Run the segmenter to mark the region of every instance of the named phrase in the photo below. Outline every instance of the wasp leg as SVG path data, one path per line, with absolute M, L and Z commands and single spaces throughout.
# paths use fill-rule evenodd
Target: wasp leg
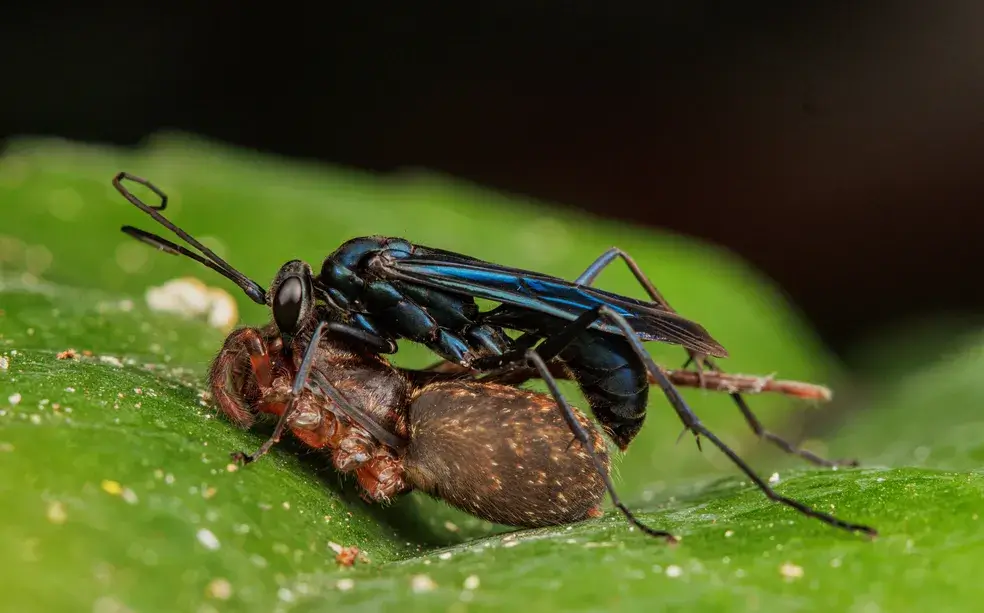
M 639 339 L 635 336 L 629 323 L 616 312 L 603 306 L 597 309 L 600 315 L 621 329 L 637 354 L 643 361 L 662 389 L 671 405 L 689 430 L 704 437 L 711 442 L 734 462 L 737 467 L 750 478 L 769 499 L 793 508 L 806 515 L 817 519 L 832 526 L 855 532 L 862 532 L 872 536 L 877 535 L 877 530 L 868 526 L 851 523 L 822 512 L 796 500 L 780 495 L 774 490 L 760 477 L 731 449 L 705 426 L 687 405 L 682 397 L 656 364 Z
M 399 450 L 405 447 L 407 443 L 403 438 L 387 430 L 361 409 L 347 400 L 325 377 L 321 372 L 313 371 L 311 375 L 315 388 L 331 401 L 334 408 L 364 429 L 379 442 L 394 449 Z
M 559 354 L 594 322 L 599 319 L 599 307 L 584 312 L 558 332 L 545 338 L 536 348 L 537 354 L 544 363 L 548 362 Z M 477 370 L 486 370 L 503 369 L 518 365 L 523 365 L 526 360 L 530 349 L 520 344 L 520 348 L 507 351 L 501 354 L 481 357 L 472 362 L 471 367 Z M 524 334 L 517 339 L 517 343 L 525 339 L 533 339 L 532 335 Z M 552 376 L 547 368 L 547 374 Z M 542 378 L 543 372 L 539 372 Z
M 772 443 L 787 453 L 798 456 L 816 465 L 827 467 L 850 466 L 858 466 L 859 462 L 855 459 L 835 460 L 829 460 L 821 457 L 807 450 L 796 446 L 790 442 L 766 429 L 747 405 L 744 399 L 738 394 L 732 394 L 733 399 L 750 427 L 757 436 Z
M 814 509 L 805 504 L 777 493 L 763 480 L 731 449 L 705 426 L 693 412 L 647 351 L 642 342 L 634 333 L 629 323 L 620 315 L 608 307 L 600 306 L 581 314 L 576 321 L 553 338 L 544 340 L 540 345 L 556 351 L 563 338 L 577 334 L 570 329 L 577 325 L 580 331 L 586 329 L 598 318 L 605 318 L 621 330 L 632 348 L 661 388 L 685 427 L 696 436 L 702 436 L 709 440 L 734 462 L 738 468 L 750 478 L 769 499 L 793 508 L 804 514 L 836 527 L 851 531 L 858 531 L 873 535 L 878 534 L 873 528 L 843 521 L 833 516 Z M 559 392 L 555 381 L 538 349 L 526 352 L 525 359 L 533 365 L 556 397 Z M 578 429 L 572 425 L 575 435 L 579 434 Z
M 379 353 L 388 354 L 396 353 L 397 349 L 397 345 L 391 340 L 360 328 L 339 322 L 328 322 L 327 327 L 329 331 L 345 336 L 368 345 Z
M 603 480 L 609 495 L 613 503 L 631 523 L 647 534 L 664 539 L 671 543 L 677 542 L 677 538 L 669 532 L 653 529 L 641 522 L 621 501 L 615 490 L 614 485 L 604 464 L 596 453 L 591 443 L 589 434 L 584 427 L 576 418 L 570 405 L 560 390 L 555 379 L 550 373 L 545 361 L 539 354 L 537 350 L 531 349 L 526 352 L 525 357 L 537 370 L 550 390 L 571 430 L 582 447 L 591 458 L 599 475 Z
M 676 312 L 630 255 L 614 246 L 600 256 L 574 281 L 579 284 L 591 285 L 602 271 L 617 259 L 621 259 L 627 266 L 635 278 L 654 302 L 671 312 Z M 756 436 L 772 443 L 787 453 L 798 456 L 814 464 L 826 467 L 849 466 L 858 466 L 858 460 L 829 460 L 800 448 L 781 437 L 767 430 L 753 413 L 740 393 L 730 393 L 732 398 Z M 688 351 L 689 357 L 683 368 L 693 363 L 700 379 L 700 387 L 704 387 L 703 374 L 703 366 L 717 373 L 725 372 L 708 357 Z

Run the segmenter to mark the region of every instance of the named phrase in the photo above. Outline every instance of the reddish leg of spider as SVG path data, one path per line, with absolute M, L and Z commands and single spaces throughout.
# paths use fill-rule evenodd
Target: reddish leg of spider
M 398 494 L 410 489 L 403 479 L 403 465 L 390 449 L 383 446 L 361 427 L 339 418 L 313 396 L 306 394 L 299 401 L 295 413 L 290 419 L 290 428 L 293 434 L 307 445 L 316 448 L 330 448 L 334 467 L 342 473 L 355 472 L 358 481 L 363 490 L 363 498 L 370 502 L 387 501 Z M 279 415 L 285 411 L 286 405 L 282 402 L 263 403 L 261 410 Z
M 290 417 L 288 426 L 295 437 L 308 446 L 317 449 L 333 446 L 338 435 L 339 425 L 334 415 L 308 394 L 297 400 L 294 414 Z M 270 395 L 275 396 L 276 400 L 262 401 L 256 406 L 259 411 L 273 415 L 280 418 L 286 410 L 288 404 L 281 399 L 289 392 L 281 392 L 280 387 L 290 389 L 287 385 L 279 385 L 280 380 L 275 385 Z
M 272 434 L 260 447 L 257 451 L 250 454 L 243 452 L 237 452 L 232 455 L 237 461 L 243 464 L 251 463 L 266 454 L 280 439 L 285 428 L 289 427 L 289 421 L 295 414 L 310 372 L 312 361 L 319 346 L 321 336 L 327 324 L 323 321 L 318 323 L 309 341 L 300 365 L 293 373 L 293 382 L 287 403 L 279 418 Z
M 234 372 L 242 366 L 242 359 L 244 352 L 248 358 L 253 377 L 261 393 L 272 385 L 272 368 L 267 345 L 258 329 L 252 328 L 243 328 L 228 337 L 221 351 L 211 366 L 208 378 L 213 397 L 222 412 L 231 420 L 241 427 L 249 427 L 254 422 L 254 418 L 242 397 L 229 391 L 230 384 L 234 382 L 245 373 Z
M 340 424 L 333 414 L 325 410 L 320 410 L 317 406 L 311 407 L 304 406 L 291 419 L 290 431 L 304 444 L 313 448 L 320 449 L 332 445 L 333 439 L 337 438 Z M 284 404 L 281 412 L 286 408 Z
M 288 418 L 286 425 L 295 437 L 308 446 L 317 449 L 327 448 L 331 450 L 334 467 L 341 472 L 352 472 L 373 459 L 380 444 L 367 432 L 362 428 L 336 416 L 330 409 L 325 400 L 306 390 L 295 402 L 294 410 Z M 276 379 L 257 405 L 257 411 L 281 417 L 288 408 L 284 398 L 290 395 L 290 380 L 284 376 Z
M 399 494 L 411 490 L 410 486 L 405 482 L 403 477 L 404 473 L 402 461 L 398 458 L 387 448 L 380 448 L 370 461 L 355 470 L 358 482 L 364 491 L 363 498 L 370 502 L 386 502 Z
M 349 425 L 337 440 L 333 450 L 333 461 L 336 468 L 342 472 L 350 472 L 355 470 L 372 460 L 375 455 L 379 445 L 364 429 L 355 425 Z

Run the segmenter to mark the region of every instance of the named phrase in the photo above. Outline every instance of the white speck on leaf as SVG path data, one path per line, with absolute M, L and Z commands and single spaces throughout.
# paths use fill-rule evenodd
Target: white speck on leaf
M 99 356 L 99 361 L 106 364 L 119 368 L 123 367 L 122 361 L 114 356 L 104 355 Z
M 220 548 L 220 543 L 216 536 L 208 529 L 203 528 L 198 531 L 196 535 L 198 541 L 207 549 L 214 551 Z
M 277 593 L 278 599 L 284 602 L 294 602 L 295 597 L 292 591 L 286 588 L 280 588 Z
M 411 585 L 413 592 L 418 593 L 428 592 L 434 590 L 437 586 L 435 582 L 427 575 L 423 574 L 419 574 L 412 577 L 411 581 Z
M 464 589 L 469 590 L 473 590 L 477 589 L 480 585 L 480 578 L 476 575 L 470 575 L 465 579 L 464 584 Z
M 22 395 L 19 393 L 15 393 L 8 396 L 8 401 L 10 405 L 15 406 L 20 403 L 22 399 Z
M 228 600 L 231 596 L 233 591 L 231 583 L 227 580 L 223 578 L 216 578 L 211 581 L 206 588 L 206 592 L 207 596 L 220 600 Z
M 257 554 L 250 555 L 250 560 L 252 564 L 260 568 L 265 568 L 268 564 L 265 558 Z
M 355 583 L 353 579 L 349 578 L 339 579 L 336 583 L 336 588 L 340 591 L 349 591 L 354 587 Z
M 133 611 L 113 596 L 104 596 L 97 599 L 93 604 L 92 609 L 93 613 L 130 613 Z
M 683 569 L 677 565 L 671 565 L 666 568 L 665 573 L 667 577 L 674 578 L 680 577 L 683 573 Z
M 55 501 L 50 503 L 47 509 L 47 518 L 51 523 L 58 524 L 63 524 L 67 519 L 67 515 L 64 506 L 61 502 Z
M 780 568 L 780 573 L 786 580 L 790 580 L 802 578 L 804 574 L 804 571 L 802 567 L 787 561 Z
M 206 317 L 209 325 L 225 330 L 231 329 L 238 318 L 237 303 L 231 295 L 223 289 L 211 288 L 195 278 L 179 278 L 148 290 L 145 296 L 146 301 L 151 310 L 173 313 L 189 318 Z
M 778 472 L 774 472 L 770 477 L 768 481 L 769 481 L 770 484 L 774 484 L 779 483 L 780 479 L 779 473 Z

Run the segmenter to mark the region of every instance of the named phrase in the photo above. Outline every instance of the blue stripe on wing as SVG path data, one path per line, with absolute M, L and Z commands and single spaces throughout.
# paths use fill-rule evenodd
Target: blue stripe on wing
M 534 272 L 501 266 L 451 253 L 432 252 L 418 255 L 401 252 L 395 258 L 381 258 L 377 262 L 381 273 L 387 277 L 528 309 L 571 321 L 586 310 L 605 305 L 623 316 L 643 340 L 658 341 L 681 345 L 690 350 L 716 357 L 727 357 L 727 352 L 703 327 L 655 304 Z M 596 322 L 592 327 L 612 334 L 621 334 L 620 330 L 608 322 Z

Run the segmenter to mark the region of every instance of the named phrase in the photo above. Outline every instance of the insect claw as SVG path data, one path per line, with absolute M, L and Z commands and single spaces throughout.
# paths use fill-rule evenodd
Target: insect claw
M 681 369 L 686 369 L 692 364 L 694 365 L 695 369 L 694 368 L 698 381 L 698 386 L 701 390 L 705 388 L 705 377 L 704 373 L 705 369 L 704 359 L 704 355 L 688 352 L 689 357 Z
M 698 432 L 692 430 L 690 426 L 685 426 L 679 435 L 676 442 L 677 445 L 688 432 L 693 432 L 698 450 L 702 452 L 702 446 L 700 437 Z

